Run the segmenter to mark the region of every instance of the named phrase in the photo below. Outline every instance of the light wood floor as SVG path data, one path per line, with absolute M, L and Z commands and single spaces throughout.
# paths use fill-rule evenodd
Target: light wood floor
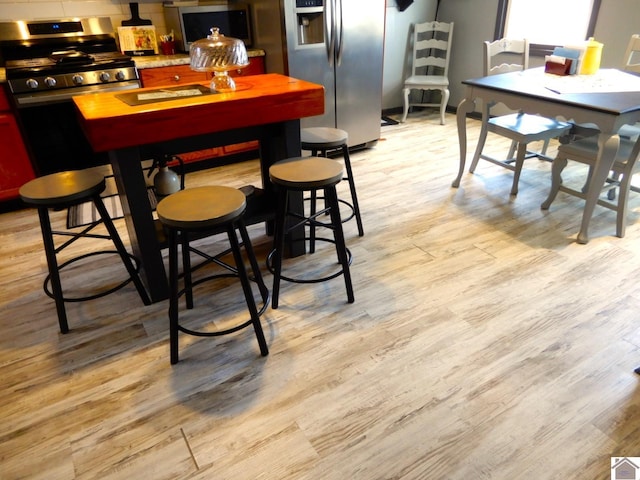
M 143 307 L 132 286 L 103 299 L 68 306 L 71 333 L 60 335 L 53 303 L 40 289 L 46 270 L 36 213 L 28 210 L 0 215 L 0 406 L 0 479 L 252 479 L 338 480 L 403 479 L 610 479 L 610 456 L 640 456 L 640 378 L 633 371 L 640 361 L 640 198 L 631 194 L 628 235 L 616 238 L 614 213 L 597 206 L 587 246 L 574 243 L 582 213 L 582 200 L 561 193 L 548 212 L 539 210 L 550 184 L 550 164 L 535 159 L 526 162 L 517 198 L 510 198 L 511 172 L 482 161 L 474 175 L 465 173 L 459 190 L 449 186 L 457 171 L 457 140 L 454 115 L 441 127 L 434 112 L 411 114 L 406 124 L 384 127 L 377 148 L 352 154 L 366 235 L 359 239 L 354 221 L 346 225 L 347 240 L 355 258 L 352 266 L 356 303 L 347 305 L 342 278 L 318 285 L 283 284 L 279 310 L 268 310 L 262 318 L 271 354 L 262 359 L 251 329 L 220 338 L 181 337 L 181 363 L 169 365 L 167 303 Z M 259 181 L 257 161 L 189 175 L 187 187 L 211 182 L 238 186 Z M 200 309 L 243 318 L 239 292 L 226 285 L 216 297 L 213 284 L 199 290 Z M 102 261 L 67 280 L 79 288 L 121 273 Z M 261 225 L 250 229 L 262 260 L 270 242 Z M 320 251 L 305 266 L 312 269 L 333 256 Z M 478 122 L 470 120 L 471 153 Z M 288 268 L 304 264 L 300 258 Z

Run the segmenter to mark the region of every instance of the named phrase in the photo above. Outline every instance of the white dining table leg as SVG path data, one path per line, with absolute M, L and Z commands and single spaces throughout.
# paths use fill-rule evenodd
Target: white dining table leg
M 457 122 L 459 145 L 460 153 L 459 168 L 457 176 L 452 183 L 452 187 L 456 188 L 459 187 L 460 181 L 464 171 L 466 159 L 467 144 L 466 125 L 466 117 L 468 113 L 474 110 L 475 106 L 475 100 L 468 98 L 464 98 L 457 107 Z

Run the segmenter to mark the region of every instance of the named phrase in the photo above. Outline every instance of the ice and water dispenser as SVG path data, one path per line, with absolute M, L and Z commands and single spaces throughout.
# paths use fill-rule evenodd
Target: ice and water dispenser
M 320 44 L 324 44 L 324 15 L 323 4 L 324 0 L 296 0 L 296 16 L 298 28 L 297 42 L 300 46 L 305 45 Z

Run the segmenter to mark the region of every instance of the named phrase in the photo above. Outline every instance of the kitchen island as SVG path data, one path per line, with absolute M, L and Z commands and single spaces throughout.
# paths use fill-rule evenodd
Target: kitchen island
M 320 85 L 276 74 L 247 76 L 237 81 L 237 90 L 229 93 L 209 93 L 206 83 L 163 89 L 146 88 L 121 92 L 110 92 L 73 97 L 81 126 L 94 150 L 108 152 L 122 204 L 130 240 L 134 253 L 141 263 L 143 278 L 153 302 L 167 298 L 167 282 L 161 250 L 164 246 L 163 236 L 153 216 L 142 166 L 143 159 L 165 154 L 196 150 L 255 140 L 259 141 L 262 183 L 265 195 L 270 196 L 272 188 L 268 176 L 268 167 L 281 159 L 300 155 L 300 118 L 322 114 L 324 110 L 324 88 Z M 302 253 L 299 245 L 297 251 L 292 242 L 291 255 Z M 296 203 L 298 209 L 303 209 L 301 196 Z

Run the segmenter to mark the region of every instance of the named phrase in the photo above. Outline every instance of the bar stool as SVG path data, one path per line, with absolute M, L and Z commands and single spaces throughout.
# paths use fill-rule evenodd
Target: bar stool
M 128 253 L 108 213 L 100 196 L 106 186 L 104 176 L 95 171 L 88 170 L 60 172 L 37 178 L 26 183 L 19 189 L 19 195 L 25 204 L 37 208 L 39 216 L 49 273 L 44 282 L 44 292 L 55 301 L 61 334 L 67 333 L 69 329 L 64 302 L 78 302 L 99 298 L 114 292 L 132 281 L 145 305 L 150 304 L 150 300 L 138 274 L 139 268 L 137 259 Z M 61 285 L 60 272 L 64 267 L 88 257 L 115 253 L 119 255 L 129 275 L 123 282 L 113 287 L 94 294 L 82 297 L 65 297 Z M 90 200 L 101 217 L 87 226 L 80 232 L 52 230 L 49 209 L 64 209 Z M 111 240 L 116 250 L 107 250 L 92 252 L 74 257 L 58 265 L 57 255 L 64 249 L 82 237 Z M 88 233 L 101 223 L 106 227 L 108 235 Z M 70 238 L 56 248 L 53 236 L 65 236 Z
M 267 267 L 274 275 L 272 298 L 272 308 L 278 308 L 280 281 L 284 280 L 296 283 L 318 283 L 344 275 L 348 303 L 354 303 L 354 297 L 350 273 L 351 253 L 346 247 L 340 214 L 336 186 L 343 179 L 343 169 L 340 163 L 323 157 L 297 157 L 280 161 L 272 165 L 269 170 L 270 179 L 277 189 L 277 201 L 274 240 L 274 248 L 267 257 Z M 333 240 L 321 238 L 315 240 L 331 242 L 335 244 L 338 261 L 341 267 L 339 271 L 321 278 L 306 279 L 289 277 L 282 275 L 282 263 L 285 236 L 294 229 L 302 226 L 323 227 L 333 230 Z M 294 192 L 308 192 L 315 193 L 322 190 L 326 203 L 326 208 L 317 212 L 313 212 L 309 217 L 289 210 L 289 195 Z M 326 213 L 330 213 L 330 223 L 320 223 L 315 218 Z M 304 240 L 310 240 L 307 236 Z
M 237 189 L 221 186 L 205 186 L 182 190 L 162 199 L 157 206 L 158 218 L 168 232 L 169 256 L 169 292 L 170 348 L 171 364 L 179 362 L 179 348 L 178 335 L 180 331 L 190 335 L 207 337 L 225 335 L 253 325 L 262 356 L 268 355 L 268 349 L 260 321 L 260 315 L 268 308 L 269 292 L 263 281 L 247 230 L 242 217 L 246 207 L 245 193 Z M 198 331 L 187 328 L 179 323 L 179 298 L 184 295 L 187 309 L 193 308 L 193 287 L 206 281 L 225 277 L 236 277 L 240 279 L 245 299 L 250 315 L 248 320 L 236 326 L 216 331 Z M 226 231 L 229 240 L 230 248 L 214 256 L 209 255 L 189 245 L 190 236 L 204 237 Z M 214 274 L 192 281 L 192 273 L 199 268 L 212 262 L 230 272 Z M 251 280 L 257 284 L 264 306 L 258 311 L 252 291 Z M 242 244 L 251 266 L 252 278 L 250 279 L 243 260 L 241 246 L 238 240 L 236 230 L 240 232 Z M 235 267 L 225 263 L 221 258 L 230 252 L 234 255 Z M 190 256 L 192 252 L 206 259 L 192 267 Z M 181 276 L 178 271 L 178 244 L 181 244 L 182 261 L 183 271 Z M 183 279 L 183 288 L 179 289 L 179 278 Z
M 357 224 L 359 236 L 363 236 L 364 232 L 354 179 L 350 159 L 348 145 L 348 133 L 342 129 L 323 127 L 311 127 L 301 129 L 301 148 L 304 150 L 310 150 L 312 156 L 319 155 L 323 157 L 327 157 L 327 152 L 331 150 L 341 149 L 347 174 L 343 179 L 348 181 L 351 197 L 351 203 L 341 199 L 339 201 L 347 206 L 352 210 L 352 214 L 342 220 L 343 223 L 348 221 L 355 217 Z M 312 192 L 311 203 L 311 213 L 315 212 L 316 206 L 316 198 Z M 311 232 L 311 239 L 314 235 L 313 226 Z M 313 240 L 312 242 L 312 252 L 313 250 Z

